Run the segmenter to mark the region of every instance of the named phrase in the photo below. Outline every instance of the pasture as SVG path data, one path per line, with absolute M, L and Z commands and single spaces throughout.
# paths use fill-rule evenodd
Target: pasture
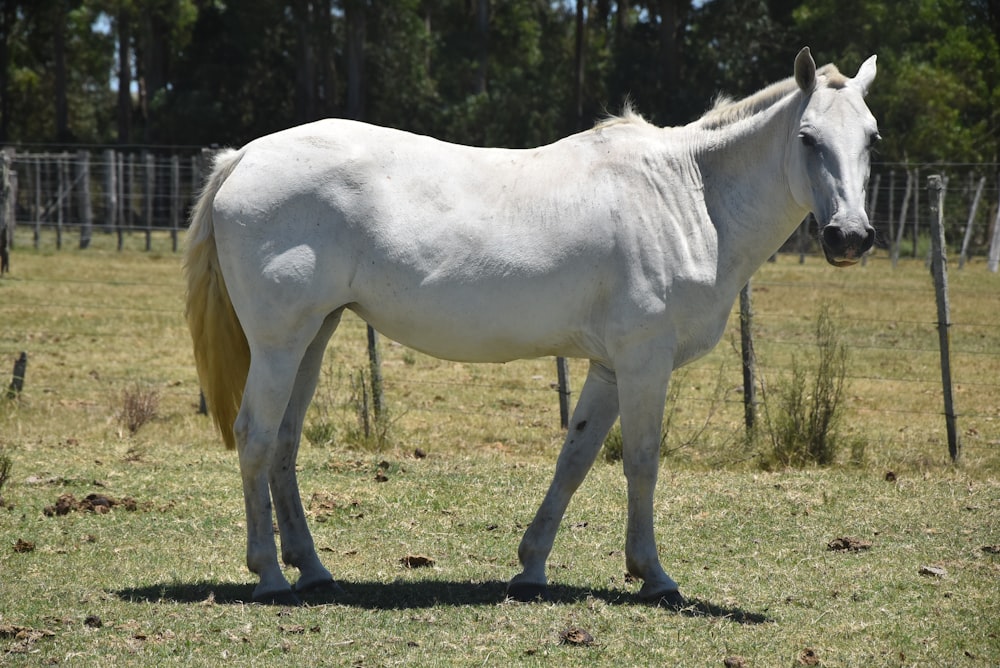
M 829 303 L 850 355 L 843 433 L 856 448 L 831 469 L 765 472 L 743 442 L 739 358 L 731 332 L 714 352 L 677 376 L 655 508 L 662 562 L 693 604 L 681 613 L 643 606 L 624 570 L 624 482 L 619 464 L 598 462 L 571 504 L 550 559 L 554 601 L 527 605 L 503 601 L 504 581 L 517 571 L 516 546 L 550 479 L 561 440 L 553 360 L 477 366 L 438 361 L 382 340 L 388 427 L 381 451 L 356 446 L 350 378 L 367 364 L 363 324 L 347 319 L 331 343 L 321 385 L 306 424 L 330 423 L 330 439 L 304 443 L 299 459 L 301 489 L 321 556 L 345 590 L 341 595 L 315 595 L 300 609 L 247 604 L 255 580 L 243 565 L 246 531 L 236 454 L 224 450 L 208 419 L 197 414 L 198 391 L 186 328 L 179 260 L 163 237 L 153 253 L 112 251 L 112 240 L 99 235 L 88 251 L 30 250 L 30 236 L 18 236 L 11 274 L 0 280 L 0 380 L 5 388 L 17 352 L 29 353 L 24 393 L 16 400 L 0 400 L 0 451 L 12 464 L 0 511 L 0 663 L 15 665 L 257 665 L 522 665 L 821 666 L 998 665 L 1000 659 L 1000 317 L 997 312 L 1000 279 L 977 262 L 951 273 L 954 367 L 965 459 L 957 469 L 948 463 L 938 380 L 933 290 L 924 262 L 904 262 L 894 271 L 882 257 L 847 271 L 783 256 L 754 275 L 757 349 L 765 384 L 776 385 L 795 363 L 806 364 L 818 306 Z M 139 392 L 157 397 L 155 417 L 132 434 L 120 418 L 126 396 Z M 67 493 L 77 500 L 100 494 L 95 510 L 45 511 Z M 586 365 L 571 363 L 571 386 L 578 391 Z M 855 538 L 854 549 L 829 549 L 837 538 Z

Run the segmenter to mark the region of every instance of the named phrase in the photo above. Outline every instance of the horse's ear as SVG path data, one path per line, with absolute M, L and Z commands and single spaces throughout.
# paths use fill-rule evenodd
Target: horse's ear
M 805 47 L 800 50 L 795 60 L 794 67 L 794 73 L 797 84 L 804 92 L 811 93 L 814 88 L 816 81 L 816 66 L 811 54 L 809 47 Z
M 876 75 L 876 55 L 871 55 L 861 66 L 856 76 L 851 81 L 851 85 L 859 89 L 864 97 L 867 94 Z

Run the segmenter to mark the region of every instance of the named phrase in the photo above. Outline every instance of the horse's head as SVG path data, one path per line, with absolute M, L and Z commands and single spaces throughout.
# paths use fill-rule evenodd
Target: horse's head
M 863 100 L 876 74 L 875 55 L 865 61 L 854 78 L 843 77 L 834 67 L 823 68 L 818 72 L 808 47 L 799 52 L 794 65 L 795 79 L 803 93 L 797 127 L 791 128 L 788 174 L 792 193 L 798 203 L 813 212 L 819 223 L 821 244 L 828 261 L 837 266 L 853 265 L 874 243 L 875 234 L 865 210 L 865 192 L 870 169 L 870 155 L 873 145 L 880 139 L 875 119 Z

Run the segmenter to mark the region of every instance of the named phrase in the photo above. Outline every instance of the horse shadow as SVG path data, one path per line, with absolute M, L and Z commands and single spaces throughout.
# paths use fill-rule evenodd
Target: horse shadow
M 370 610 L 403 610 L 445 606 L 492 606 L 506 601 L 506 583 L 501 581 L 469 582 L 431 580 L 387 583 L 382 582 L 339 580 L 340 589 L 331 588 L 304 593 L 301 598 L 304 604 L 314 606 L 333 604 Z M 192 583 L 167 583 L 115 590 L 110 593 L 125 601 L 151 603 L 163 602 L 186 603 L 204 603 L 208 601 L 218 605 L 237 605 L 251 602 L 253 584 L 201 581 Z M 549 586 L 549 595 L 545 603 L 567 605 L 595 599 L 610 605 L 651 606 L 651 604 L 626 591 L 603 588 L 591 588 L 554 584 Z M 683 607 L 661 606 L 666 610 L 685 616 L 724 619 L 738 624 L 755 625 L 773 621 L 764 614 L 748 611 L 738 607 L 724 606 L 696 598 L 687 598 Z

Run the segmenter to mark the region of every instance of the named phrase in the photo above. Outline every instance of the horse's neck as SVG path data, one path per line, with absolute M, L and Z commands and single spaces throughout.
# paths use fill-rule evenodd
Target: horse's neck
M 757 268 L 777 250 L 807 213 L 794 200 L 788 185 L 785 164 L 786 144 L 798 101 L 790 98 L 753 117 L 724 128 L 704 132 L 697 155 L 703 179 L 706 206 L 719 237 L 719 279 L 734 280 L 736 291 L 741 288 Z

